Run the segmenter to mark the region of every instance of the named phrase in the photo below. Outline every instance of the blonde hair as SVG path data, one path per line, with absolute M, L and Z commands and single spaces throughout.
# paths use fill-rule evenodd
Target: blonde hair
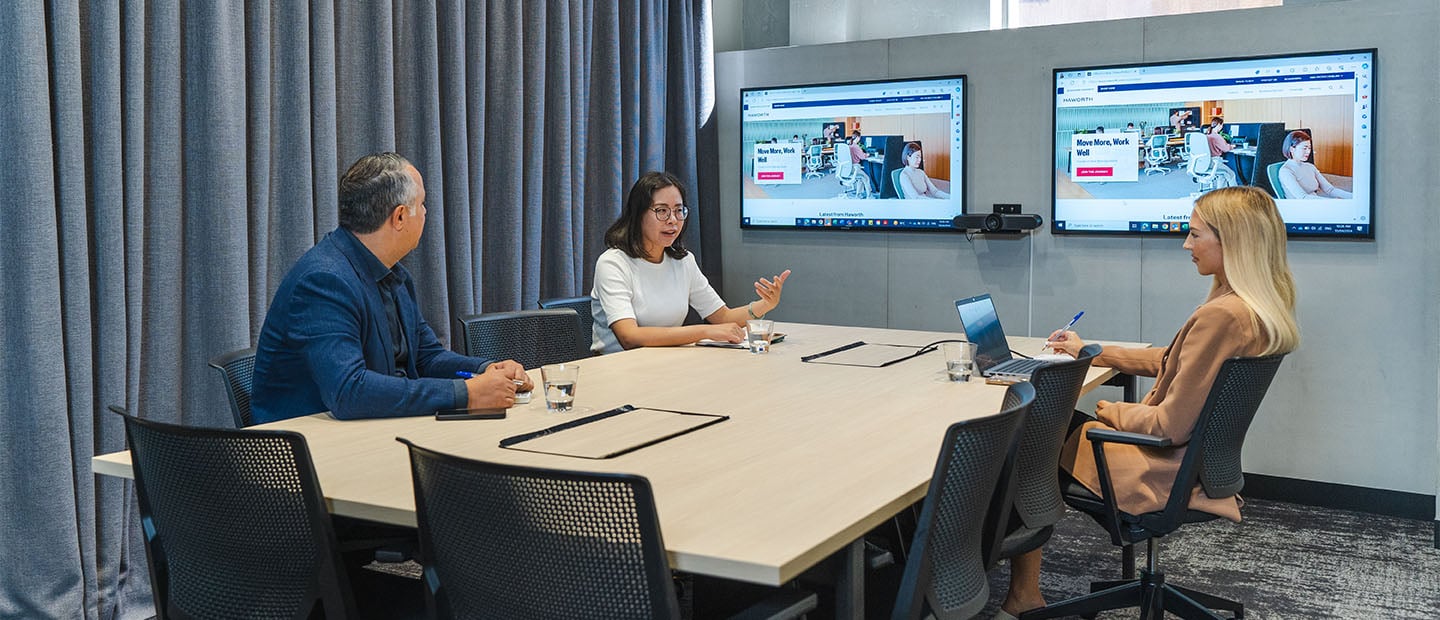
M 1275 203 L 1265 191 L 1252 186 L 1233 186 L 1208 192 L 1195 202 L 1195 215 L 1212 228 L 1221 246 L 1225 278 L 1233 291 L 1252 311 L 1257 325 L 1267 337 L 1267 347 L 1262 354 L 1288 353 L 1298 347 L 1300 337 L 1295 315 L 1295 286 L 1286 255 L 1286 230 Z M 1212 285 L 1212 291 L 1223 284 L 1217 278 Z

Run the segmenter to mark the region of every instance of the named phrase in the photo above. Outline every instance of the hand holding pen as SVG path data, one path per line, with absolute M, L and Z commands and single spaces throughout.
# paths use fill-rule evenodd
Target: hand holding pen
M 1066 325 L 1051 334 L 1042 348 L 1042 354 L 1046 348 L 1065 353 L 1075 357 L 1084 344 L 1073 331 L 1069 331 L 1085 313 L 1082 309 Z
M 510 360 L 499 361 L 493 362 L 487 366 L 482 374 L 499 373 L 516 382 L 518 391 L 529 391 L 533 388 L 533 384 L 524 367 L 516 361 Z
M 468 393 L 467 409 L 507 408 L 517 404 L 516 397 L 518 391 L 523 391 L 532 384 L 526 375 L 524 380 L 514 378 L 512 370 L 505 366 L 499 366 L 500 361 L 489 366 L 485 372 L 477 374 L 460 371 L 455 374 L 464 379 Z M 519 364 L 509 363 L 517 368 Z

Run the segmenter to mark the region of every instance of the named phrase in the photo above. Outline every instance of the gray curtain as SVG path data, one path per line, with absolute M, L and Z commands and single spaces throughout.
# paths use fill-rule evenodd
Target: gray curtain
M 91 474 L 91 456 L 124 448 L 121 421 L 102 407 L 120 403 L 145 417 L 201 425 L 228 425 L 229 415 L 219 380 L 205 365 L 208 358 L 253 344 L 271 294 L 293 261 L 336 224 L 335 182 L 347 164 L 368 151 L 396 150 L 411 158 L 425 177 L 430 214 L 424 240 L 405 262 L 417 277 L 425 315 L 445 339 L 457 314 L 533 307 L 539 298 L 587 293 L 595 258 L 630 183 L 645 169 L 670 169 L 703 194 L 713 195 L 712 158 L 697 165 L 696 152 L 714 151 L 710 106 L 709 0 L 274 1 L 234 2 L 24 0 L 0 6 L 0 142 L 8 156 L 0 175 L 10 221 L 0 228 L 0 422 L 0 617 L 144 617 L 154 614 L 131 485 Z M 687 240 L 718 282 L 718 205 L 703 199 Z

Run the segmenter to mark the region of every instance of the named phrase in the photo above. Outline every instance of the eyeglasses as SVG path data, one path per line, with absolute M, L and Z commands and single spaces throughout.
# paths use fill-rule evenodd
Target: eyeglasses
M 688 218 L 688 207 L 682 205 L 673 208 L 657 207 L 650 209 L 658 221 L 663 222 L 668 221 L 673 217 L 675 220 L 682 221 Z

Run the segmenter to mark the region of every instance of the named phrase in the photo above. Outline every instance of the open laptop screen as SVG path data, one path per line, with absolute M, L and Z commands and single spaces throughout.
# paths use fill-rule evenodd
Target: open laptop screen
M 976 360 L 979 372 L 983 372 L 996 365 L 1011 359 L 1009 348 L 990 295 L 984 294 L 970 298 L 957 300 L 955 304 L 968 340 L 977 345 Z

